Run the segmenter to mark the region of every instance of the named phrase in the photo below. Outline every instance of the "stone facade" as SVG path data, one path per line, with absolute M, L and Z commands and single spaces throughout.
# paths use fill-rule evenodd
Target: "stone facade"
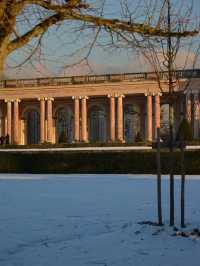
M 76 82 L 76 76 L 66 81 L 66 78 L 8 81 L 1 83 L 0 94 L 0 133 L 2 136 L 9 135 L 11 143 L 24 145 L 25 144 L 42 143 L 47 142 L 51 143 L 66 142 L 70 143 L 77 142 L 134 142 L 139 139 L 151 141 L 155 139 L 156 135 L 156 128 L 162 127 L 162 106 L 169 104 L 169 98 L 167 82 L 163 79 L 162 84 L 162 93 L 160 90 L 155 79 L 151 78 L 142 78 L 135 75 L 127 74 L 129 78 L 119 77 L 112 80 L 112 74 L 108 80 L 108 75 L 102 76 L 97 76 L 97 81 L 94 75 L 86 79 L 86 77 L 77 77 L 80 82 Z M 189 85 L 187 85 L 188 80 L 185 78 L 180 79 L 178 84 L 175 85 L 174 90 L 175 99 L 174 114 L 175 127 L 177 131 L 181 118 L 186 117 L 191 124 L 193 131 L 194 138 L 200 138 L 200 106 L 199 108 L 200 77 L 192 78 Z

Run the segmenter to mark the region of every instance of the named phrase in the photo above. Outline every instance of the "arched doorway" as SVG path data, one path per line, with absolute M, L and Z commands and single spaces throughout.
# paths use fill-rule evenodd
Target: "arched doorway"
M 140 109 L 138 105 L 134 104 L 126 104 L 124 110 L 124 131 L 125 141 L 128 143 L 134 142 L 135 141 L 140 138 L 141 138 L 141 132 L 140 113 Z
M 71 110 L 69 110 L 63 107 L 60 107 L 56 112 L 55 116 L 56 134 L 56 142 L 59 143 L 63 143 L 68 142 L 66 143 L 71 143 L 73 139 L 73 118 Z
M 105 110 L 103 107 L 94 105 L 96 106 L 91 107 L 89 111 L 89 138 L 90 142 L 106 142 L 106 115 Z
M 29 144 L 38 144 L 40 139 L 40 134 L 39 130 L 40 126 L 39 114 L 37 110 L 31 109 L 27 111 L 26 111 L 25 115 L 26 129 L 26 143 Z

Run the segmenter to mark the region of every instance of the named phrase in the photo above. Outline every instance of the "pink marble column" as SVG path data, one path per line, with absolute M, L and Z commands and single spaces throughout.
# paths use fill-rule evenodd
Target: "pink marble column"
M 52 143 L 52 135 L 53 123 L 53 119 L 52 106 L 53 98 L 48 98 L 47 101 L 47 141 L 50 143 Z
M 123 97 L 124 97 L 123 95 L 119 95 L 117 99 L 117 137 L 118 141 L 123 142 L 124 142 L 123 131 Z
M 108 96 L 110 99 L 110 140 L 113 142 L 115 142 L 116 138 L 115 127 L 115 96 L 110 95 Z
M 160 128 L 160 94 L 156 94 L 158 95 L 155 95 L 155 136 L 157 136 L 157 129 Z
M 147 98 L 147 141 L 150 141 L 151 143 L 152 139 L 152 95 L 149 95 L 148 93 Z
M 11 144 L 12 140 L 12 104 L 11 100 L 6 100 L 7 106 L 7 130 L 6 134 L 10 135 L 9 136 L 9 141 Z
M 21 102 L 17 99 L 15 100 L 14 101 L 14 116 L 13 121 L 14 119 L 13 123 L 14 121 L 14 129 L 13 134 L 14 132 L 13 136 L 14 134 L 13 138 L 14 144 L 19 144 L 19 102 Z
M 40 143 L 44 143 L 45 141 L 45 99 L 43 98 L 39 98 L 40 104 Z M 49 108 L 52 109 L 52 107 Z M 52 113 L 52 110 L 51 111 Z
M 87 125 L 87 101 L 88 97 L 84 96 L 86 97 L 82 97 L 81 102 L 82 103 L 81 108 L 81 125 L 82 135 L 81 133 L 82 141 L 84 142 L 88 142 L 88 138 Z
M 74 101 L 74 140 L 75 142 L 79 142 L 80 140 L 80 104 L 79 97 L 73 97 Z

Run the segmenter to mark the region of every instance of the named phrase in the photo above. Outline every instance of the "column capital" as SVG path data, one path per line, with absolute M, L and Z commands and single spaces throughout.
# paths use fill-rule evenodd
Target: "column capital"
M 13 100 L 15 101 L 13 102 L 16 102 L 20 103 L 21 101 L 22 100 L 18 98 Z
M 47 99 L 44 97 L 38 97 L 38 101 L 45 101 Z
M 4 102 L 6 103 L 10 103 L 14 101 L 11 99 L 5 99 Z
M 86 99 L 86 100 L 90 98 L 87 96 L 80 96 L 80 99 Z
M 108 94 L 107 97 L 110 98 L 115 98 L 116 97 L 115 94 Z
M 118 98 L 123 97 L 121 98 L 125 98 L 125 95 L 116 93 L 114 96 L 114 97 Z
M 49 97 L 45 99 L 48 101 L 54 101 L 54 98 L 53 97 Z
M 154 96 L 156 94 L 154 92 L 147 91 L 143 94 L 147 97 L 148 96 Z
M 74 100 L 78 99 L 79 101 L 81 98 L 81 96 L 72 96 L 73 101 Z
M 157 97 L 156 96 L 162 97 L 160 96 L 164 95 L 160 92 L 154 92 L 156 93 L 153 93 L 153 96 Z M 147 94 L 147 96 L 148 96 L 148 95 Z M 151 95 L 150 94 L 150 96 L 151 96 Z
M 43 100 L 44 99 L 46 101 L 54 101 L 54 98 L 52 97 L 45 97 L 43 98 L 39 98 L 37 99 Z

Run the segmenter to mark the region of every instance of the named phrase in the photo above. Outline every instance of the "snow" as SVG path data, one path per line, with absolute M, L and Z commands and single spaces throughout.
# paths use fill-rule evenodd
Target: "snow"
M 200 145 L 188 145 L 187 147 L 186 145 L 186 150 L 199 150 L 200 149 Z
M 156 221 L 156 187 L 155 176 L 114 175 L 18 175 L 0 174 L 0 266 L 86 266 L 94 266 L 98 265 L 107 266 L 189 266 L 199 266 L 200 256 L 200 240 L 196 239 L 172 236 L 173 230 L 167 226 L 168 218 L 168 177 L 163 178 L 163 203 L 164 219 L 166 223 L 164 228 L 137 224 L 142 221 L 147 220 Z M 188 229 L 199 227 L 200 213 L 200 176 L 187 177 L 186 188 L 186 219 L 188 223 Z M 180 220 L 179 206 L 180 186 L 180 180 L 177 176 L 175 183 L 176 204 L 176 225 L 179 226 Z
M 148 150 L 152 150 L 152 147 L 150 146 L 119 146 L 117 147 L 81 147 L 63 148 L 31 148 L 23 149 L 21 148 L 13 149 L 8 148 L 2 149 L 0 147 L 0 151 L 3 152 L 9 153 L 16 152 L 38 152 L 55 151 L 53 152 L 68 151 L 129 151 Z

